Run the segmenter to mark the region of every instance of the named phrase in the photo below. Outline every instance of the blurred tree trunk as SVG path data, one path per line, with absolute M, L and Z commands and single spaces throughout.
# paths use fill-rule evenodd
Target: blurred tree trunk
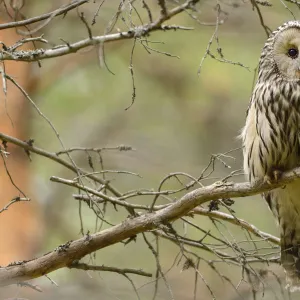
M 29 158 L 24 151 L 19 148 L 9 144 L 8 147 L 9 156 L 6 160 L 7 168 L 14 182 L 32 201 L 15 203 L 6 211 L 0 213 L 0 265 L 4 265 L 13 261 L 22 260 L 30 258 L 37 247 L 42 226 L 37 202 L 30 190 L 31 179 L 30 164 Z M 29 138 L 28 130 L 30 119 L 30 103 L 12 83 L 7 82 L 7 94 L 6 101 L 1 77 L 0 84 L 0 131 L 15 137 L 25 140 Z M 31 70 L 31 64 L 10 61 L 5 63 L 5 72 L 12 76 L 30 95 L 37 83 L 35 77 L 34 83 L 30 76 Z M 12 183 L 9 177 L 2 160 L 0 167 L 0 210 L 13 198 L 17 196 L 22 196 Z M 17 33 L 15 29 L 0 31 L 0 40 L 6 45 L 11 45 L 21 38 Z M 5 22 L 2 18 L 0 22 Z

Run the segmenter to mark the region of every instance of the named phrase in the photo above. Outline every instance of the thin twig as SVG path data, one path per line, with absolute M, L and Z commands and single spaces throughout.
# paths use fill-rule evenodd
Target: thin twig
M 127 274 L 133 274 L 148 277 L 152 277 L 152 275 L 151 273 L 142 271 L 143 270 L 125 268 L 121 269 L 121 268 L 112 267 L 101 265 L 103 266 L 98 266 L 86 264 L 84 263 L 74 262 L 67 267 L 69 268 L 79 269 L 82 270 L 99 271 L 108 272 L 112 272 L 117 273 L 122 275 Z
M 75 8 L 88 2 L 90 0 L 81 0 L 73 2 L 71 4 L 64 6 L 49 13 L 48 13 L 38 16 L 28 19 L 19 21 L 0 24 L 0 30 L 11 28 L 19 27 L 35 23 L 52 17 L 53 16 L 58 16 L 64 14 L 65 14 L 69 11 L 74 9 Z
M 4 212 L 4 211 L 8 210 L 9 207 L 15 203 L 23 201 L 31 201 L 29 200 L 31 199 L 27 198 L 16 197 L 14 198 L 7 204 L 1 209 L 0 208 L 0 213 Z

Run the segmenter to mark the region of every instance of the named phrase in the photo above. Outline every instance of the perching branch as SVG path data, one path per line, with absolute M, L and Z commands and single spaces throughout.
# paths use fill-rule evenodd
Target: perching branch
M 86 255 L 98 250 L 123 241 L 140 233 L 159 228 L 188 214 L 198 206 L 212 200 L 227 198 L 245 197 L 262 193 L 285 185 L 292 182 L 300 177 L 300 168 L 296 168 L 283 174 L 281 179 L 277 182 L 271 183 L 258 183 L 252 187 L 248 182 L 240 183 L 228 183 L 220 182 L 201 188 L 195 190 L 186 194 L 177 201 L 166 207 L 156 212 L 143 214 L 134 218 L 129 218 L 117 225 L 94 234 L 88 235 L 75 241 L 71 241 L 40 257 L 29 261 L 12 264 L 4 268 L 0 268 L 0 286 L 4 286 L 39 277 L 61 268 L 70 266 L 73 262 L 82 258 Z

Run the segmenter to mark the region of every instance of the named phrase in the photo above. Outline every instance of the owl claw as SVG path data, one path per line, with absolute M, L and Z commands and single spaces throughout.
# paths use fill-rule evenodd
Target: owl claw
M 278 181 L 281 177 L 283 172 L 279 170 L 275 170 L 270 173 L 272 174 L 266 174 L 264 177 L 264 183 L 266 183 L 270 185 L 273 183 Z
M 274 170 L 273 173 L 274 179 L 276 183 L 281 177 L 283 172 L 279 170 Z
M 265 175 L 263 181 L 263 182 L 268 184 L 271 185 L 272 181 L 270 176 L 269 175 Z

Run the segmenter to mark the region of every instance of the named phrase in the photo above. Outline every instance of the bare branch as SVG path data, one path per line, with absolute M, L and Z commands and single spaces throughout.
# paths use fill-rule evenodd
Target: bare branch
M 74 165 L 57 156 L 56 153 L 52 153 L 23 141 L 13 137 L 3 134 L 5 133 L 0 133 L 0 140 L 10 143 L 14 144 L 28 151 L 39 155 L 45 157 L 58 163 L 77 174 L 79 172 L 89 178 L 95 181 L 105 185 L 107 189 L 117 196 L 123 195 L 119 192 L 108 183 L 102 179 L 79 168 L 75 168 Z
M 167 16 L 167 9 L 165 0 L 158 0 L 158 3 L 161 9 L 161 15 L 165 16 L 166 14 Z
M 214 211 L 210 211 L 206 209 L 200 207 L 196 207 L 192 212 L 192 214 L 197 214 L 206 216 L 223 220 L 239 226 L 243 228 L 257 236 L 267 241 L 269 241 L 275 244 L 279 245 L 280 243 L 280 239 L 276 237 L 265 232 L 260 231 L 258 228 L 244 220 L 240 219 L 228 214 L 222 212 Z
M 17 202 L 24 201 L 31 201 L 29 200 L 31 199 L 27 198 L 16 197 L 13 199 L 1 209 L 0 208 L 0 213 L 4 212 L 4 211 L 8 210 L 8 208 L 12 205 Z
M 82 151 L 87 152 L 95 152 L 97 153 L 108 150 L 129 151 L 134 151 L 135 149 L 130 146 L 124 145 L 119 145 L 121 146 L 111 147 L 104 147 L 100 148 L 88 147 L 76 147 L 64 150 L 57 152 L 55 153 L 58 155 L 64 154 L 68 152 Z
M 141 271 L 143 270 L 125 268 L 123 269 L 118 268 L 114 267 L 110 267 L 102 265 L 102 266 L 89 265 L 84 263 L 74 262 L 72 264 L 67 267 L 76 269 L 85 270 L 97 271 L 112 272 L 117 273 L 122 275 L 127 274 L 134 274 L 147 277 L 152 277 L 152 274 L 147 272 Z
M 169 11 L 168 14 L 160 16 L 157 20 L 151 23 L 146 24 L 142 26 L 134 28 L 124 32 L 110 34 L 106 34 L 102 36 L 95 36 L 87 38 L 87 39 L 65 45 L 59 45 L 51 49 L 40 49 L 25 51 L 20 51 L 10 52 L 6 50 L 0 51 L 0 60 L 5 61 L 5 60 L 24 61 L 30 62 L 57 57 L 77 52 L 81 49 L 86 47 L 104 43 L 109 42 L 129 39 L 147 36 L 152 32 L 160 30 L 173 30 L 174 28 L 179 29 L 177 25 L 173 26 L 163 25 L 164 22 L 170 19 L 176 15 L 182 12 L 196 4 L 200 0 L 189 0 L 183 4 L 176 7 Z
M 257 1 L 253 0 L 251 0 L 251 2 L 253 6 L 253 8 L 255 8 L 258 14 L 261 25 L 263 28 L 267 36 L 268 38 L 269 36 L 272 31 L 265 23 L 261 12 L 259 7 Z
M 137 234 L 158 228 L 163 224 L 167 224 L 187 214 L 196 207 L 208 201 L 225 198 L 245 197 L 268 191 L 275 188 L 278 188 L 292 182 L 300 177 L 300 168 L 296 168 L 283 174 L 282 178 L 278 182 L 270 183 L 258 183 L 252 187 L 248 182 L 242 183 L 229 183 L 219 182 L 209 186 L 197 189 L 184 195 L 182 198 L 163 209 L 153 213 L 148 213 L 134 218 L 130 218 L 117 225 L 94 234 L 89 235 L 77 240 L 68 242 L 55 250 L 35 259 L 29 261 L 12 264 L 4 268 L 0 268 L 0 286 L 7 285 L 42 276 L 60 268 L 69 266 L 74 260 L 78 260 L 86 255 L 98 250 L 132 237 Z
M 54 16 L 58 16 L 66 13 L 71 10 L 88 2 L 90 0 L 79 0 L 70 4 L 55 10 L 49 13 L 48 13 L 38 16 L 28 19 L 19 21 L 0 24 L 0 30 L 11 28 L 19 27 L 31 24 L 50 18 L 52 19 Z

